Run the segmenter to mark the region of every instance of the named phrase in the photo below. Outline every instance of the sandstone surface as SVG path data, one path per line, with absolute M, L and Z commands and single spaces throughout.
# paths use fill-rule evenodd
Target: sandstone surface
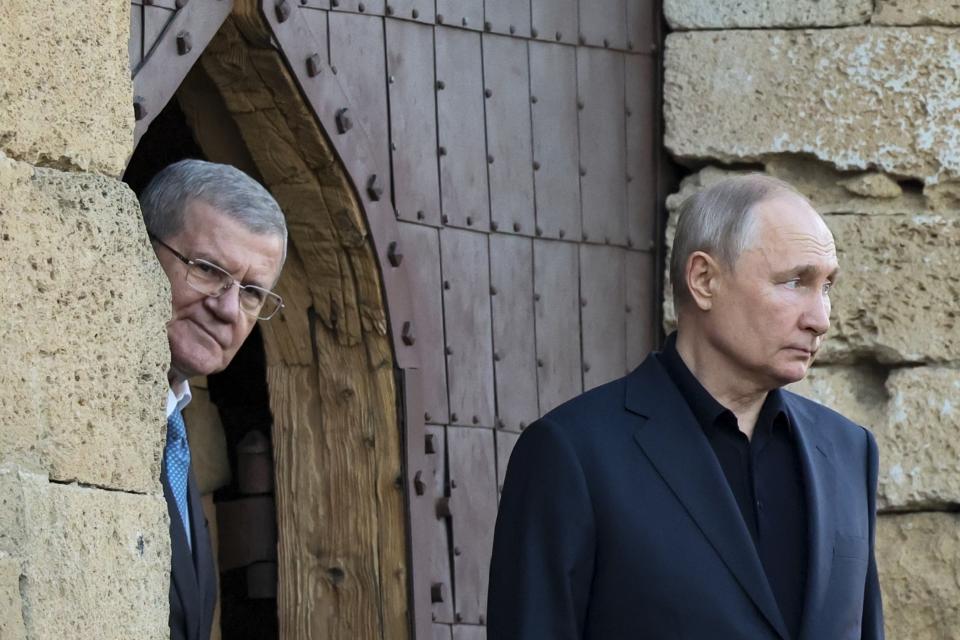
M 104 2 L 28 2 L 21 0 L 8 0 L 0 14 L 0 152 L 32 164 L 103 172 L 112 176 L 121 174 L 132 150 L 133 132 L 132 86 L 127 52 L 130 27 L 130 3 L 119 0 Z
M 32 470 L 49 473 L 51 478 L 144 493 L 158 492 L 164 421 L 162 409 L 167 386 L 165 373 L 169 361 L 164 326 L 170 312 L 168 284 L 147 241 L 135 197 L 124 184 L 97 174 L 65 173 L 50 169 L 35 169 L 0 155 L 0 274 L 0 298 L 5 302 L 0 325 L 0 463 L 14 462 Z
M 23 619 L 22 602 L 20 594 L 21 562 L 16 558 L 11 557 L 4 552 L 0 552 L 0 638 L 7 640 L 26 640 L 26 632 Z M 0 513 L 0 518 L 4 517 Z
M 665 0 L 663 4 L 664 15 L 673 30 L 697 29 L 729 29 L 733 28 L 835 26 L 864 23 L 870 17 L 873 7 L 871 0 L 797 0 L 793 1 L 777 0 L 738 0 L 722 2 L 707 0 Z
M 912 509 L 949 507 L 960 504 L 960 370 L 942 367 L 899 368 L 891 373 L 886 383 L 890 399 L 886 409 L 887 422 L 877 428 L 878 442 L 881 448 L 880 485 L 880 506 Z
M 960 25 L 960 4 L 943 0 L 876 0 L 874 11 L 871 23 L 881 25 Z
M 20 562 L 19 595 L 26 637 L 35 640 L 76 638 L 106 640 L 159 640 L 169 638 L 167 588 L 170 563 L 167 510 L 164 499 L 158 495 L 146 496 L 49 483 L 46 477 L 5 465 L 0 471 L 0 552 Z M 0 569 L 0 581 L 8 574 Z M 9 563 L 0 563 L 0 567 L 10 568 Z
M 930 185 L 960 179 L 960 121 L 956 118 L 957 100 L 956 79 L 960 70 L 955 31 L 938 27 L 884 28 L 853 27 L 838 29 L 777 31 L 747 30 L 672 33 L 668 36 L 665 57 L 664 109 L 666 146 L 679 158 L 694 161 L 709 159 L 724 162 L 760 161 L 771 154 L 806 154 L 845 170 L 877 171 L 916 179 Z
M 876 546 L 878 567 L 884 599 L 886 635 L 891 640 L 944 640 L 956 638 L 960 624 L 960 582 L 957 578 L 957 568 L 960 564 L 960 513 L 919 513 L 881 516 L 878 521 Z

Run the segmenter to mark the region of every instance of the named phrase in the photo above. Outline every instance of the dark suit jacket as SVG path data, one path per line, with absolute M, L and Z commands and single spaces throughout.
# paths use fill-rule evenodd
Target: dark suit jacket
M 216 571 L 213 559 L 208 528 L 194 474 L 191 464 L 188 481 L 188 492 L 193 548 L 191 552 L 167 478 L 165 467 L 161 478 L 171 524 L 170 528 L 172 555 L 169 622 L 172 640 L 209 640 L 216 601 Z
M 590 391 L 552 411 L 521 434 L 510 460 L 497 519 L 490 575 L 487 624 L 489 640 L 661 640 L 788 640 L 788 634 L 754 545 L 719 463 L 688 405 L 656 358 L 652 356 L 626 377 Z M 878 461 L 877 445 L 870 433 L 831 410 L 784 391 L 785 406 L 796 429 L 807 499 L 809 562 L 800 637 L 792 640 L 883 639 L 881 600 L 874 554 L 875 502 Z

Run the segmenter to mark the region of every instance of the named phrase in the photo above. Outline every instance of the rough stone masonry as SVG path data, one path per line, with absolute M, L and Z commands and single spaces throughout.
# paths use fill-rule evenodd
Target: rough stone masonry
M 129 2 L 31 2 L 12 0 L 0 12 L 0 295 L 4 310 L 0 315 L 0 638 L 15 640 L 80 639 L 139 640 L 168 638 L 169 523 L 158 479 L 164 427 L 162 414 L 168 356 L 164 324 L 169 311 L 168 285 L 151 252 L 134 195 L 118 178 L 131 151 L 133 136 L 132 89 L 128 64 Z

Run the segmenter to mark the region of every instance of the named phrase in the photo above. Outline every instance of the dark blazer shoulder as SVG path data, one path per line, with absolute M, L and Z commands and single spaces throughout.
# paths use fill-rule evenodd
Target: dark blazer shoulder
M 813 428 L 817 429 L 820 434 L 842 449 L 852 448 L 858 450 L 865 446 L 869 449 L 876 449 L 875 437 L 868 428 L 853 421 L 834 410 L 808 398 L 786 390 L 781 390 L 785 402 L 794 417 Z

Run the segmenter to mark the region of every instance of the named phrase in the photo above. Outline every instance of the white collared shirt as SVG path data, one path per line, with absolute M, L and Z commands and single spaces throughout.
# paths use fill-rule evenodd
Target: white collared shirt
M 187 381 L 182 381 L 175 390 L 173 387 L 169 388 L 166 403 L 166 416 L 168 419 L 177 408 L 181 411 L 189 404 L 192 399 L 192 393 Z

